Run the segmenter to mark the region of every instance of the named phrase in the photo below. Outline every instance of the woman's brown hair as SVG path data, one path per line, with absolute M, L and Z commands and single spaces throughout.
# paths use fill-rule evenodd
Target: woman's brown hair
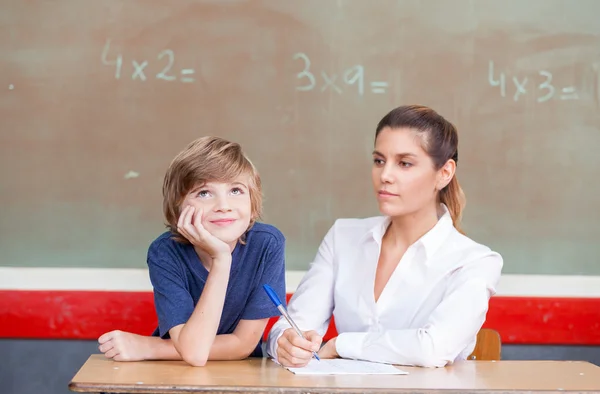
M 383 129 L 387 127 L 391 129 L 408 128 L 415 130 L 420 137 L 423 148 L 432 159 L 436 170 L 440 169 L 449 159 L 458 162 L 458 133 L 454 125 L 429 107 L 418 105 L 409 105 L 396 108 L 383 117 L 377 125 L 375 139 Z M 462 233 L 460 222 L 466 202 L 465 196 L 455 174 L 447 186 L 440 190 L 438 196 L 439 202 L 446 205 L 450 213 L 455 228 Z

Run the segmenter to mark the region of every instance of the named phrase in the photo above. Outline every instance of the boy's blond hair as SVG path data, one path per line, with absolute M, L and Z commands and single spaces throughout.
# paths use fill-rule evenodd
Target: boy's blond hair
M 188 243 L 190 242 L 177 231 L 177 225 L 181 210 L 181 205 L 189 192 L 198 185 L 207 182 L 230 182 L 240 175 L 247 174 L 249 178 L 248 184 L 251 203 L 251 218 L 249 228 L 262 216 L 262 192 L 260 176 L 251 161 L 247 158 L 239 144 L 214 136 L 208 136 L 199 138 L 192 142 L 173 159 L 165 175 L 163 185 L 163 210 L 167 226 L 177 242 Z

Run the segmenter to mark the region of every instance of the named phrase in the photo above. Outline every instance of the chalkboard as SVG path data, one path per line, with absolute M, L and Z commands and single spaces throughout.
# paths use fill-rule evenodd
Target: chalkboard
M 161 208 L 161 180 L 172 157 L 190 141 L 202 135 L 218 135 L 241 143 L 263 176 L 265 199 L 265 221 L 278 226 L 287 237 L 287 269 L 306 270 L 327 230 L 338 217 L 364 217 L 378 214 L 370 179 L 370 159 L 376 122 L 389 110 L 404 103 L 430 105 L 457 125 L 460 135 L 458 176 L 468 198 L 463 225 L 470 237 L 499 251 L 505 258 L 505 273 L 568 274 L 600 274 L 600 214 L 599 157 L 600 129 L 600 2 L 545 0 L 513 1 L 363 1 L 282 1 L 84 0 L 30 1 L 4 0 L 0 20 L 0 76 L 2 123 L 0 134 L 0 266 L 115 267 L 145 267 L 146 246 L 164 229 Z

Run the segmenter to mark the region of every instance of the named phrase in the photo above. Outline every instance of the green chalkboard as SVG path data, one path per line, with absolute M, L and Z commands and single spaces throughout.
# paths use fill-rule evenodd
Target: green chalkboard
M 241 143 L 262 173 L 265 197 L 265 220 L 279 227 L 287 237 L 287 268 L 305 271 L 327 229 L 340 217 L 363 217 L 378 214 L 370 183 L 370 155 L 376 122 L 394 106 L 411 103 L 430 105 L 458 125 L 460 135 L 458 175 L 468 198 L 463 224 L 469 236 L 503 253 L 506 273 L 600 274 L 600 219 L 598 182 L 600 131 L 600 2 L 545 0 L 513 1 L 368 1 L 358 0 L 332 1 L 154 1 L 8 0 L 2 3 L 0 45 L 0 109 L 3 117 L 0 132 L 0 266 L 113 267 L 145 267 L 146 246 L 164 229 L 161 213 L 161 179 L 172 157 L 190 141 L 202 135 L 219 135 Z

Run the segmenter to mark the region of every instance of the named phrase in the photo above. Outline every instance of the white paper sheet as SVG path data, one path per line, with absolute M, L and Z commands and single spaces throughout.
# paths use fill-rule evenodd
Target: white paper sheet
M 396 368 L 392 365 L 372 362 L 343 359 L 324 359 L 320 360 L 312 359 L 307 366 L 300 368 L 296 368 L 284 367 L 296 375 L 371 375 L 390 374 L 405 375 L 409 373 Z

